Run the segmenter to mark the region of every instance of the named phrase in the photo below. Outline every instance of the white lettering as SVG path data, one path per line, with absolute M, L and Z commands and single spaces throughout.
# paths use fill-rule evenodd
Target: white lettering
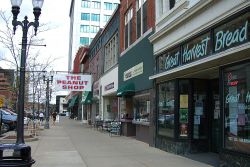
M 180 54 L 180 52 L 178 52 L 173 56 L 168 55 L 167 59 L 166 57 L 165 65 L 165 69 L 167 70 L 173 67 L 178 65 L 178 58 Z
M 226 103 L 238 103 L 240 95 L 241 94 L 233 95 L 228 94 L 226 97 Z
M 184 63 L 197 59 L 199 59 L 199 58 L 204 56 L 207 55 L 207 51 L 208 45 L 210 39 L 211 38 L 207 37 L 204 39 L 199 43 L 193 46 L 193 48 L 189 50 L 189 46 L 187 44 L 186 47 L 184 49 L 182 57 L 184 59 L 182 59 Z
M 219 31 L 216 33 L 215 50 L 216 51 L 223 49 L 226 47 L 230 47 L 233 43 L 234 44 L 238 42 L 244 42 L 246 39 L 247 41 L 248 21 L 246 21 L 244 26 L 237 29 L 231 32 L 229 30 L 225 31 L 227 32 Z

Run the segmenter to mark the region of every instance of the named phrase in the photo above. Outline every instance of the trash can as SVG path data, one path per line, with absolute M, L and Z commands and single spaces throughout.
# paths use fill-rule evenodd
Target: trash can
M 32 159 L 31 154 L 31 147 L 24 144 L 0 144 L 0 167 L 30 167 L 36 162 Z

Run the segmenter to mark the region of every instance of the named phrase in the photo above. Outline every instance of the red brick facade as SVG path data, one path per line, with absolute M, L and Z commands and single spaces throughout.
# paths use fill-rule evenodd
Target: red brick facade
M 122 53 L 125 49 L 124 39 L 125 21 L 125 16 L 127 12 L 130 8 L 133 8 L 132 26 L 132 33 L 131 35 L 132 39 L 132 43 L 133 43 L 137 40 L 136 37 L 136 0 L 121 0 L 120 5 L 121 5 L 120 10 L 120 52 Z M 153 0 L 147 0 L 147 17 L 147 29 L 154 27 L 155 23 L 155 1 Z

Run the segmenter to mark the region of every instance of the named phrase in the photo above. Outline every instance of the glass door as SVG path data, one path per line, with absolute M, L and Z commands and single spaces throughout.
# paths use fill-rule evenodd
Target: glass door
M 198 150 L 199 151 L 208 151 L 209 146 L 208 139 L 209 126 L 208 107 L 209 100 L 208 99 L 208 84 L 207 80 L 203 80 L 195 79 L 193 81 L 193 87 L 192 100 L 193 98 L 192 107 L 192 119 L 193 117 L 192 140 L 193 140 L 192 149 L 194 151 Z

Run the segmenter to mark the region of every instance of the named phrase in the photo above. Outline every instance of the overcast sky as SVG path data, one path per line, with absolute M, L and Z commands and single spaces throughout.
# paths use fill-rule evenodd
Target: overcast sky
M 44 44 L 48 45 L 45 47 L 34 48 L 40 50 L 40 54 L 39 59 L 43 61 L 49 58 L 47 57 L 52 57 L 57 59 L 53 64 L 53 71 L 68 71 L 68 52 L 69 22 L 69 11 L 71 0 L 45 0 L 44 2 L 39 20 L 40 23 L 44 23 L 48 24 L 51 29 L 43 34 L 39 34 L 39 38 L 45 39 Z M 20 14 L 18 16 L 18 20 L 21 21 L 23 20 L 25 15 L 27 15 L 29 21 L 33 21 L 34 19 L 32 1 L 30 0 L 23 0 L 20 10 Z M 11 0 L 0 0 L 1 2 L 0 6 L 0 10 L 5 11 L 11 15 Z M 0 56 L 3 55 L 6 57 L 10 54 L 0 46 Z M 0 66 L 4 68 L 11 68 L 4 65 L 7 63 L 0 62 Z M 68 94 L 65 92 L 56 92 L 57 95 Z M 17 34 L 22 33 L 20 27 L 17 31 Z M 51 103 L 55 103 L 55 98 L 54 96 Z M 19 37 L 16 35 L 19 39 L 21 42 L 21 36 Z M 0 27 L 2 24 L 0 21 Z
M 45 38 L 44 44 L 46 44 L 46 47 L 40 47 L 34 49 L 39 49 L 41 56 L 38 56 L 44 60 L 49 57 L 58 58 L 53 64 L 53 70 L 58 71 L 67 71 L 68 69 L 67 63 L 68 59 L 68 48 L 69 26 L 69 11 L 71 0 L 51 0 L 49 1 L 45 0 L 44 2 L 39 20 L 40 23 L 44 23 L 49 24 L 50 30 L 42 34 L 40 34 L 39 38 Z M 18 20 L 23 20 L 25 15 L 27 15 L 29 21 L 33 21 L 34 17 L 33 12 L 32 0 L 23 0 L 20 11 L 20 13 L 18 16 Z M 0 10 L 5 11 L 9 13 L 11 12 L 11 4 L 10 0 L 1 0 Z M 8 56 L 9 53 L 5 51 L 4 52 L 0 46 L 0 52 L 6 56 Z M 17 31 L 21 31 L 21 29 L 17 29 Z M 0 24 L 1 27 L 1 21 Z

